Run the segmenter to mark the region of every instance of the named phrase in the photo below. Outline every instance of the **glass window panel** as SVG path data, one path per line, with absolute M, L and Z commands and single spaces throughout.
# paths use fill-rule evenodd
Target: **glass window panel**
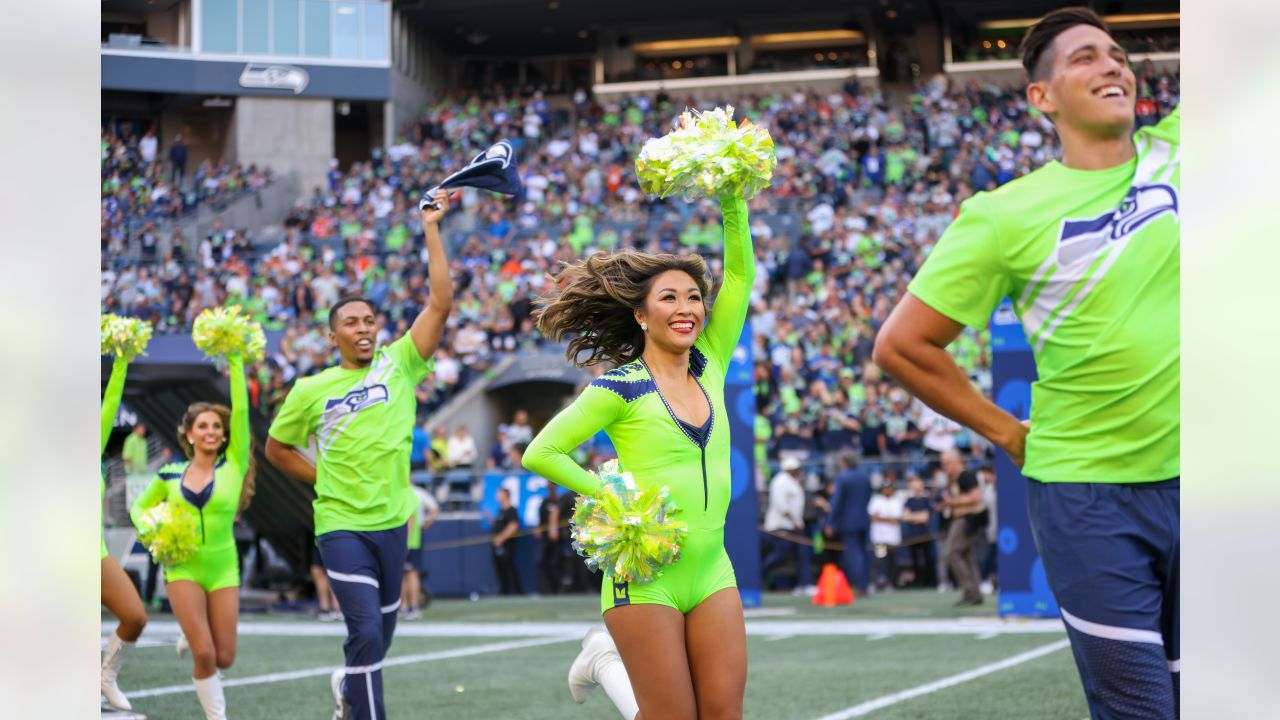
M 332 56 L 336 58 L 355 59 L 359 57 L 360 26 L 359 3 L 355 2 L 336 2 L 333 6 L 333 31 L 334 43 Z
M 304 0 L 304 55 L 326 57 L 330 56 L 330 21 L 331 3 L 326 0 Z
M 268 10 L 269 0 L 242 0 L 242 37 L 241 52 L 248 54 L 266 54 L 268 50 Z
M 205 0 L 202 5 L 201 21 L 202 25 L 202 51 L 213 53 L 235 53 L 237 49 L 237 0 Z
M 293 56 L 300 55 L 300 19 L 299 0 L 274 0 L 272 27 L 273 27 L 273 54 Z
M 361 51 L 361 58 L 371 60 L 386 60 L 388 56 L 388 16 L 389 4 L 382 2 L 367 2 L 363 4 L 364 18 Z

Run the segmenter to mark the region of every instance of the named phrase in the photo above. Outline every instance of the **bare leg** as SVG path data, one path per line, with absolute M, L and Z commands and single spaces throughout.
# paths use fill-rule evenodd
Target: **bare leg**
M 208 596 L 200 586 L 193 581 L 180 580 L 167 584 L 168 592 L 171 604 L 182 631 L 188 642 L 194 665 L 193 670 L 193 677 L 197 679 L 208 678 L 216 673 L 216 650 L 209 621 Z
M 604 616 L 605 623 L 616 644 L 631 681 L 640 710 L 636 718 L 644 717 L 665 720 L 696 720 L 698 712 L 686 651 L 685 618 L 677 609 L 661 605 L 633 604 L 609 609 Z
M 237 648 L 237 630 L 239 607 L 239 586 L 220 589 L 208 594 L 208 621 L 215 651 L 215 661 L 217 669 L 229 669 L 234 662 Z
M 101 602 L 120 621 L 115 633 L 125 642 L 135 642 L 146 626 L 147 618 L 142 601 L 128 576 L 117 562 L 109 556 L 101 559 Z
M 747 657 L 744 616 L 737 588 L 726 588 L 715 593 L 689 612 L 685 619 L 688 660 L 697 702 L 697 717 L 701 720 L 741 720 L 747 673 Z

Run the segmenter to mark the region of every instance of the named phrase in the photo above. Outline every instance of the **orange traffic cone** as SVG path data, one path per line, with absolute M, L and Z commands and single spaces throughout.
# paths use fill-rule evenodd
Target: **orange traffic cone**
M 827 563 L 824 567 L 818 583 L 818 590 L 812 599 L 813 604 L 826 607 L 832 607 L 838 605 L 852 605 L 855 599 L 854 593 L 842 572 L 835 564 Z

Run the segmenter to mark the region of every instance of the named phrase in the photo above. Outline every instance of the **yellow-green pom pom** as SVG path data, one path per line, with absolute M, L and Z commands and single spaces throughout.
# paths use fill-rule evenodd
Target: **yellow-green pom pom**
M 676 193 L 690 199 L 726 195 L 749 198 L 768 185 L 777 162 L 773 142 L 767 130 L 745 119 L 734 125 L 732 105 L 704 112 L 696 111 L 682 113 L 679 128 L 664 136 L 647 141 L 636 160 L 637 177 L 644 192 L 663 197 Z
M 197 347 L 207 356 L 220 363 L 233 354 L 240 354 L 245 362 L 260 361 L 264 356 L 266 340 L 260 324 L 252 321 L 238 306 L 207 308 L 198 316 L 193 325 L 192 337 Z
M 156 563 L 167 566 L 186 562 L 193 557 L 198 547 L 198 530 L 195 515 L 187 506 L 179 503 L 164 502 L 148 510 L 142 517 L 139 529 L 139 539 L 151 554 Z
M 629 473 L 620 473 L 616 459 L 602 465 L 597 475 L 602 481 L 602 487 L 590 496 L 579 496 L 572 523 L 573 547 L 592 569 L 601 569 L 611 574 L 616 581 L 644 584 L 652 581 L 662 574 L 662 569 L 677 560 L 688 529 L 686 524 L 676 519 L 680 511 L 671 499 L 667 486 L 638 490 Z
M 126 361 L 130 361 L 136 357 L 145 354 L 145 349 L 152 335 L 152 325 L 141 320 L 110 314 L 101 316 L 101 355 L 113 355 Z

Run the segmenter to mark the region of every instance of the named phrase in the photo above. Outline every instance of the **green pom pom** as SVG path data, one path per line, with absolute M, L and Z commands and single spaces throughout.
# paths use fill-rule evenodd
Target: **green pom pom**
M 186 562 L 194 556 L 198 548 L 198 530 L 195 515 L 185 504 L 164 502 L 147 510 L 142 517 L 139 529 L 139 539 L 148 550 L 157 564 L 168 566 Z
M 767 130 L 745 119 L 735 126 L 733 119 L 733 106 L 705 112 L 687 111 L 681 115 L 679 128 L 665 136 L 648 140 L 635 161 L 637 175 L 643 192 L 663 197 L 677 193 L 689 199 L 727 195 L 749 198 L 768 185 L 777 162 L 772 139 Z
M 676 519 L 680 512 L 670 497 L 667 486 L 637 490 L 630 473 L 620 473 L 617 460 L 603 464 L 597 474 L 602 481 L 602 487 L 590 496 L 579 496 L 572 523 L 573 548 L 585 558 L 590 569 L 601 569 L 611 574 L 616 581 L 644 584 L 651 582 L 662 574 L 662 569 L 677 561 L 688 529 L 686 524 Z
M 261 325 L 253 321 L 237 306 L 207 308 L 198 316 L 193 325 L 192 337 L 197 347 L 206 355 L 222 365 L 230 355 L 238 354 L 248 363 L 259 361 L 264 357 L 266 340 Z
M 145 351 L 152 334 L 152 327 L 149 323 L 133 318 L 122 317 L 114 314 L 108 314 L 101 317 L 101 355 L 113 355 L 128 362 L 140 355 L 145 355 Z

